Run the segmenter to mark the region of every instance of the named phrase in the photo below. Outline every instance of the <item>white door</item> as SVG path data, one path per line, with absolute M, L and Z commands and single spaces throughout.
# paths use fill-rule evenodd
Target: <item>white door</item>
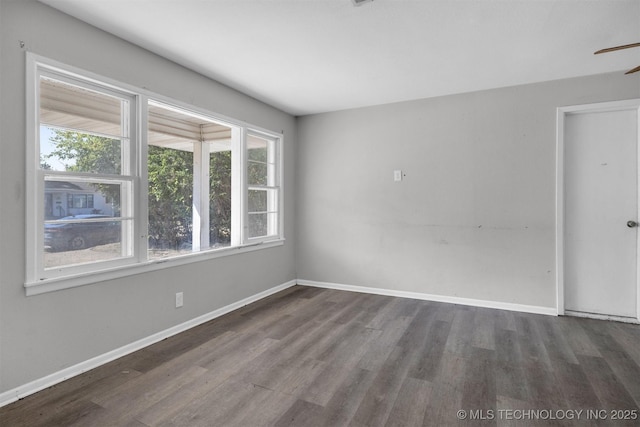
M 564 118 L 564 309 L 575 314 L 632 318 L 638 318 L 638 209 L 638 105 L 629 108 L 611 111 L 588 110 L 566 113 Z

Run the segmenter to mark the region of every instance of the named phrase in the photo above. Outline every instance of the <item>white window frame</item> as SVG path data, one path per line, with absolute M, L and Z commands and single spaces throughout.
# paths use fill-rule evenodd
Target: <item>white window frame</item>
M 238 231 L 242 222 L 241 213 L 243 204 L 234 205 L 235 200 L 239 199 L 243 173 L 242 168 L 243 160 L 242 151 L 244 136 L 244 127 L 236 122 L 231 121 L 204 110 L 156 95 L 146 97 L 145 108 L 150 104 L 183 114 L 201 118 L 208 121 L 231 128 L 232 174 L 232 213 L 231 224 L 232 232 L 230 248 L 236 247 L 242 246 L 243 241 Z M 193 169 L 194 186 L 193 195 L 193 252 L 196 253 L 214 250 L 223 250 L 229 248 L 209 249 L 200 249 L 209 245 L 209 211 L 208 207 L 209 193 L 209 168 L 202 167 L 205 163 L 208 165 L 210 153 L 206 144 L 194 144 L 193 156 L 194 160 Z M 148 213 L 148 194 L 145 193 L 143 211 Z M 183 256 L 177 255 L 173 257 L 158 260 L 167 260 Z M 148 146 L 145 134 L 145 151 Z M 145 153 L 144 159 L 145 169 L 147 165 Z M 149 185 L 144 185 L 146 191 Z M 145 245 L 149 242 L 145 239 Z
M 257 244 L 277 238 L 282 229 L 282 214 L 283 210 L 281 190 L 281 180 L 282 176 L 281 171 L 282 161 L 281 136 L 277 136 L 254 128 L 250 128 L 245 132 L 243 151 L 246 160 L 245 161 L 244 175 L 245 183 L 243 190 L 244 203 L 247 208 L 242 210 L 244 214 L 244 228 L 243 241 L 247 244 Z M 261 185 L 250 184 L 248 178 L 249 165 L 247 140 L 250 135 L 273 144 L 273 149 L 268 149 L 268 155 L 267 164 L 273 163 L 273 168 L 268 168 L 268 180 L 273 184 Z M 267 201 L 268 207 L 266 213 L 275 213 L 275 218 L 270 219 L 268 214 L 268 230 L 276 230 L 273 233 L 269 232 L 264 236 L 250 237 L 248 231 L 249 225 L 248 192 L 251 190 L 265 190 L 271 192 L 271 197 L 268 196 Z
M 136 253 L 135 242 L 135 204 L 138 182 L 136 178 L 139 173 L 137 167 L 138 150 L 137 111 L 137 98 L 135 94 L 99 80 L 62 69 L 54 64 L 37 61 L 32 56 L 28 56 L 28 80 L 27 84 L 28 98 L 27 123 L 27 197 L 26 203 L 27 221 L 26 241 L 27 251 L 27 282 L 41 282 L 67 276 L 85 275 L 94 271 L 129 265 L 137 261 L 132 257 Z M 129 107 L 122 112 L 123 140 L 121 169 L 120 174 L 105 174 L 82 172 L 43 171 L 40 167 L 40 78 L 49 78 L 67 84 L 91 90 L 127 101 Z M 43 256 L 44 240 L 44 183 L 48 180 L 61 180 L 82 183 L 98 183 L 119 184 L 122 189 L 122 215 L 116 219 L 123 224 L 121 247 L 122 251 L 120 257 L 109 260 L 45 269 Z M 123 226 L 133 222 L 134 230 Z
M 26 274 L 25 287 L 27 296 L 74 287 L 185 264 L 277 246 L 284 244 L 283 212 L 284 202 L 282 194 L 283 160 L 282 152 L 283 134 L 274 132 L 142 89 L 125 84 L 31 53 L 27 53 L 27 75 L 26 184 Z M 125 165 L 117 178 L 118 182 L 126 180 L 131 191 L 131 205 L 127 217 L 123 206 L 122 220 L 130 220 L 133 225 L 131 248 L 131 256 L 70 267 L 44 270 L 43 264 L 44 230 L 44 175 L 69 177 L 69 173 L 40 170 L 39 111 L 39 79 L 42 72 L 52 74 L 78 82 L 130 99 L 130 116 L 129 175 L 124 175 Z M 232 150 L 239 155 L 232 155 L 232 234 L 231 247 L 208 249 L 167 258 L 148 259 L 148 204 L 147 145 L 148 105 L 150 101 L 173 107 L 214 120 L 232 128 Z M 255 238 L 248 238 L 247 186 L 247 138 L 249 134 L 274 141 L 276 158 L 277 234 Z M 72 173 L 78 180 L 105 181 L 114 180 L 114 176 L 89 173 Z

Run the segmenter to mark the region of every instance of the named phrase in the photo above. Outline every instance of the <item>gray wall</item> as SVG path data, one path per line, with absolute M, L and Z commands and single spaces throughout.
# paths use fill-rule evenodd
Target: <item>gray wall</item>
M 554 269 L 555 108 L 559 106 L 640 97 L 640 77 L 618 73 L 302 117 L 297 124 L 294 118 L 168 61 L 31 0 L 0 0 L 0 220 L 0 393 L 298 277 L 302 279 L 550 307 L 555 306 Z M 32 52 L 270 129 L 285 132 L 285 246 L 208 261 L 32 297 L 24 297 L 25 85 L 25 50 L 18 47 L 21 39 Z M 174 294 L 185 291 L 185 307 L 174 309 Z M 401 168 L 407 176 L 401 184 L 392 181 L 392 170 Z
M 555 143 L 556 107 L 640 97 L 640 77 L 616 73 L 472 93 L 308 116 L 298 119 L 298 168 L 300 175 L 296 195 L 297 211 L 297 274 L 299 279 L 555 308 Z M 402 169 L 406 176 L 402 182 L 393 182 L 393 169 Z
M 295 278 L 294 223 L 294 205 L 295 119 L 288 115 L 32 0 L 0 0 L 1 61 L 0 176 L 1 207 L 0 244 L 0 393 L 163 330 Z M 25 278 L 25 49 L 20 49 L 19 40 L 24 41 L 29 51 L 127 83 L 269 129 L 285 132 L 285 235 L 288 239 L 284 246 L 187 265 L 37 296 L 25 297 L 23 285 Z M 174 308 L 175 294 L 184 291 L 185 306 L 179 310 Z

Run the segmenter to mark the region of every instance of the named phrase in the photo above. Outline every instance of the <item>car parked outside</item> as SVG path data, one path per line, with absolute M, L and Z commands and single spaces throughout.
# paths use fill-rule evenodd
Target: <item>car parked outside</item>
M 50 222 L 45 224 L 44 241 L 45 246 L 54 251 L 74 250 L 78 250 L 104 244 L 118 242 L 121 237 L 121 225 L 120 221 L 109 221 L 114 217 L 98 214 L 83 214 L 81 215 L 69 216 L 58 219 L 59 222 Z

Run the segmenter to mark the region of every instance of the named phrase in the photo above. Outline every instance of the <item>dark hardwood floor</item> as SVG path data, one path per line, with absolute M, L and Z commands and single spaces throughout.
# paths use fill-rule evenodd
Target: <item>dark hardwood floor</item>
M 0 426 L 328 426 L 567 425 L 640 425 L 640 328 L 636 325 L 566 317 L 561 318 L 406 299 L 296 286 L 1 408 Z M 611 417 L 633 418 L 637 420 L 617 421 Z M 466 419 L 458 419 L 461 409 Z

